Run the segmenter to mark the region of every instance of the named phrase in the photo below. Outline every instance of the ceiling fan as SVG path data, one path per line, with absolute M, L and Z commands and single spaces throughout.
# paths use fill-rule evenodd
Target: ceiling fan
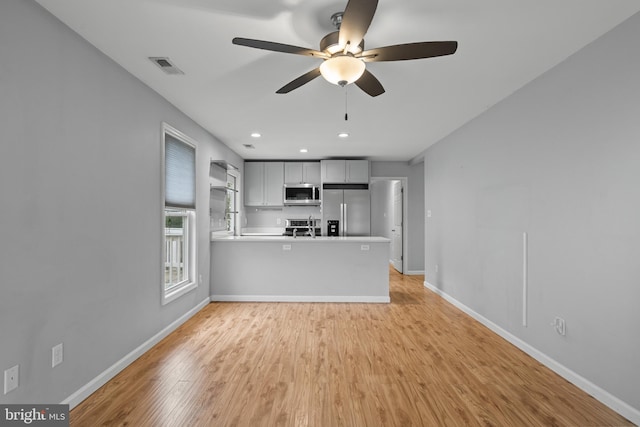
M 320 42 L 320 51 L 281 43 L 236 37 L 232 40 L 233 44 L 279 52 L 316 57 L 324 60 L 320 66 L 302 75 L 279 89 L 276 93 L 283 94 L 298 88 L 321 75 L 331 83 L 343 86 L 353 83 L 372 97 L 380 95 L 386 91 L 376 77 L 366 69 L 366 62 L 396 61 L 426 58 L 448 55 L 455 53 L 458 43 L 454 41 L 438 41 L 409 43 L 376 48 L 368 50 L 364 50 L 364 37 L 371 23 L 378 4 L 378 0 L 349 0 L 344 11 L 333 15 L 332 20 L 338 31 L 327 34 Z

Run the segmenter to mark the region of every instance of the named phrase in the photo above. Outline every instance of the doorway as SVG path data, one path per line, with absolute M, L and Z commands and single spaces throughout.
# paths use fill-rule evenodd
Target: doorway
M 391 197 L 392 201 L 391 235 L 391 240 L 390 249 L 391 257 L 390 261 L 393 266 L 398 272 L 404 273 L 403 262 L 403 210 L 403 189 L 401 181 L 397 180 L 394 180 L 391 187 L 392 191 Z
M 407 230 L 406 223 L 406 190 L 407 178 L 401 177 L 395 178 L 375 178 L 371 179 L 371 235 L 380 236 L 390 239 L 390 257 L 389 262 L 398 272 L 403 273 L 407 270 L 406 262 L 407 258 L 406 237 Z

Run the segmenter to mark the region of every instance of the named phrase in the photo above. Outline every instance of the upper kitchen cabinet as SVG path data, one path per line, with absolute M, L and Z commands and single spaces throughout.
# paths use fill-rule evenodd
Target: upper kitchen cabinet
M 325 183 L 369 183 L 369 160 L 321 160 L 322 182 Z
M 290 184 L 306 183 L 313 184 L 320 184 L 321 175 L 320 172 L 320 162 L 284 162 L 284 169 L 285 183 Z
M 245 206 L 283 206 L 284 194 L 283 196 L 284 178 L 284 162 L 245 162 L 244 173 L 244 198 Z

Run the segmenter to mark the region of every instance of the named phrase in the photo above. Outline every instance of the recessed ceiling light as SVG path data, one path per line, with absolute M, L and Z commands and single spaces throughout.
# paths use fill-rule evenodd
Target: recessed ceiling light
M 257 132 L 253 132 L 251 135 L 251 137 L 256 138 L 260 138 L 261 136 L 261 134 Z
M 346 138 L 349 137 L 349 134 L 345 132 L 342 132 L 338 134 L 338 137 L 342 138 Z
M 303 148 L 299 150 L 301 154 L 302 153 L 307 153 L 308 151 L 308 149 L 304 148 Z

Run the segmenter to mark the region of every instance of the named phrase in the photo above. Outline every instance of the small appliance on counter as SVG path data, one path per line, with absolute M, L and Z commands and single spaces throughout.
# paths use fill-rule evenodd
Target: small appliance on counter
M 328 220 L 327 223 L 327 236 L 339 236 L 339 220 Z

